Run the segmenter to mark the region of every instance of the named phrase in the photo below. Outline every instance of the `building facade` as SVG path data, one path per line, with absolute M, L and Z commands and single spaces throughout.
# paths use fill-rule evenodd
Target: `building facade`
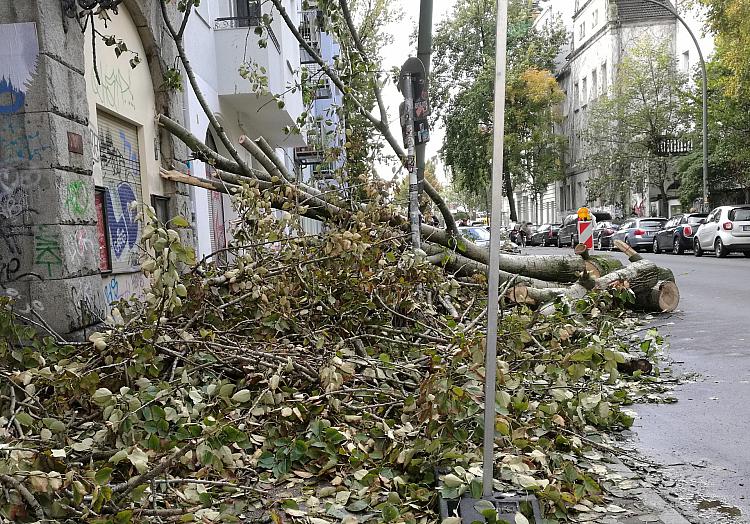
M 558 80 L 566 96 L 561 108 L 563 120 L 559 130 L 567 139 L 565 181 L 555 184 L 554 195 L 559 217 L 582 206 L 607 209 L 616 216 L 627 216 L 634 213 L 670 216 L 680 210 L 676 183 L 670 186 L 667 210 L 658 204 L 658 195 L 648 187 L 636 189 L 629 195 L 629 205 L 622 206 L 588 197 L 587 182 L 594 174 L 586 161 L 589 146 L 584 139 L 590 105 L 610 90 L 622 59 L 639 40 L 648 37 L 657 42 L 668 42 L 678 68 L 691 77 L 698 65 L 698 53 L 688 32 L 673 15 L 648 0 L 578 0 L 574 3 L 567 0 L 554 1 L 549 10 L 561 14 L 570 32 L 570 50 L 557 72 Z M 703 14 L 699 9 L 678 1 L 676 7 L 699 38 L 700 45 L 706 58 L 713 52 L 713 38 L 701 31 Z M 572 5 L 573 11 L 571 17 L 565 19 Z
M 0 3 L 0 293 L 15 298 L 16 308 L 30 316 L 38 314 L 59 334 L 81 336 L 109 315 L 111 302 L 141 294 L 145 282 L 139 267 L 142 225 L 135 217 L 144 204 L 153 204 L 164 221 L 178 214 L 191 216 L 188 190 L 160 177 L 160 168 L 179 169 L 187 155 L 183 147 L 156 126 L 154 116 L 160 113 L 181 119 L 181 97 L 163 87 L 163 72 L 176 55 L 164 31 L 158 3 L 144 0 L 125 0 L 107 22 L 95 16 L 75 17 L 79 10 L 74 2 L 51 0 Z M 193 228 L 179 230 L 187 244 L 193 243 Z

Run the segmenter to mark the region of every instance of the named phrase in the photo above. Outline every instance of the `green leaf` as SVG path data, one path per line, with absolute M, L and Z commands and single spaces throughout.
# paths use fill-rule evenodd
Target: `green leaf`
M 186 228 L 190 227 L 190 223 L 183 217 L 182 216 L 178 216 L 174 218 L 171 221 L 172 226 L 179 228 Z
M 396 507 L 389 503 L 385 503 L 381 508 L 381 512 L 384 522 L 392 522 L 400 517 L 400 512 Z
M 24 412 L 18 412 L 16 415 L 16 420 L 22 425 L 28 427 L 32 425 L 34 421 L 33 419 L 28 413 Z
M 233 395 L 231 399 L 233 403 L 241 404 L 249 401 L 253 395 L 248 389 L 244 389 L 237 392 Z
M 42 421 L 45 426 L 55 433 L 61 433 L 65 432 L 66 428 L 65 424 L 59 420 L 54 418 L 43 418 Z
M 112 474 L 113 468 L 105 467 L 97 471 L 94 478 L 95 482 L 99 485 L 102 486 L 108 483 L 111 477 L 111 472 Z

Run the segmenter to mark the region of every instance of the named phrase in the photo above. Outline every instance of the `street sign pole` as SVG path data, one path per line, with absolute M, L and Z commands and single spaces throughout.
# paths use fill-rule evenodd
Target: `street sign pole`
M 499 302 L 499 270 L 503 176 L 503 160 L 505 101 L 507 30 L 507 19 L 508 11 L 507 0 L 497 0 L 496 75 L 495 79 L 493 157 L 492 170 L 491 229 L 489 267 L 489 285 L 485 372 L 485 402 L 483 456 L 483 496 L 488 499 L 493 496 L 495 425 L 496 412 L 495 408 L 496 388 L 497 352 Z
M 433 0 L 421 0 L 420 7 L 420 13 L 418 35 L 418 44 L 417 57 L 422 63 L 424 67 L 424 73 L 426 84 L 429 87 L 429 78 L 431 63 L 432 37 Z M 426 142 L 421 141 L 416 147 L 416 155 L 417 177 L 420 193 L 423 188 L 424 180 L 424 173 L 426 161 Z
M 404 125 L 405 145 L 407 149 L 407 169 L 409 173 L 409 212 L 412 249 L 414 250 L 421 249 L 421 242 L 419 212 L 419 200 L 417 170 L 415 163 L 414 111 L 414 99 L 412 75 L 409 71 L 401 75 L 401 82 L 402 92 L 405 99 L 404 106 L 405 120 Z

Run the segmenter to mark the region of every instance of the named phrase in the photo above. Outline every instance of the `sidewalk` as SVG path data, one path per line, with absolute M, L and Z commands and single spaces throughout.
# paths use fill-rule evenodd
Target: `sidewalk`
M 659 495 L 655 489 L 643 482 L 641 476 L 614 458 L 615 462 L 607 466 L 610 472 L 601 484 L 606 494 L 605 499 L 606 505 L 591 507 L 588 511 L 580 513 L 574 521 L 582 523 L 611 524 L 641 524 L 645 523 L 664 524 L 690 524 L 688 520 L 675 510 L 673 506 Z

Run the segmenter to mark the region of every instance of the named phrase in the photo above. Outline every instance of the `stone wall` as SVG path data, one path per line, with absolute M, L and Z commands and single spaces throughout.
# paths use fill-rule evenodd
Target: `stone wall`
M 75 20 L 63 18 L 60 0 L 25 0 L 21 2 L 0 2 L 0 294 L 15 296 L 17 308 L 29 314 L 37 313 L 58 333 L 82 335 L 108 315 L 111 299 L 111 278 L 99 270 L 99 243 L 93 170 L 98 138 L 90 129 L 91 114 L 86 100 L 91 96 L 85 80 L 86 61 L 84 36 Z M 139 67 L 148 68 L 152 75 L 157 102 L 156 111 L 166 113 L 179 120 L 181 116 L 181 94 L 163 91 L 162 72 L 165 65 L 174 63 L 174 50 L 162 33 L 157 1 L 127 1 L 146 52 Z M 154 149 L 162 166 L 172 168 L 187 156 L 183 147 L 161 133 L 156 137 Z M 192 207 L 187 189 L 157 180 L 158 194 L 170 197 L 171 215 L 186 211 L 190 221 Z M 96 52 L 111 53 L 112 49 L 100 44 Z M 192 231 L 187 229 L 182 236 L 192 243 Z M 158 172 L 148 172 L 147 177 L 159 177 Z M 134 274 L 130 280 L 143 279 L 139 274 Z

